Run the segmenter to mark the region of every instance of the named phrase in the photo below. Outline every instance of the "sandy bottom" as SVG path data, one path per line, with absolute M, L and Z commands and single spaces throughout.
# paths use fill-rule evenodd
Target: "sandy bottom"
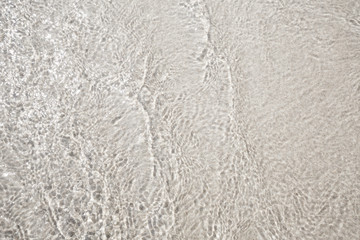
M 356 0 L 182 0 L 102 0 L 86 1 L 64 0 L 1 0 L 0 8 L 0 239 L 75 239 L 88 240 L 109 239 L 200 240 L 205 239 L 258 240 L 359 240 L 360 233 L 360 2 Z

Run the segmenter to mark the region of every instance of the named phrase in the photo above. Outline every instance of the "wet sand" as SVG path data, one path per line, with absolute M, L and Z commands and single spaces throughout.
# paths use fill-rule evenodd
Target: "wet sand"
M 357 240 L 360 236 L 360 3 L 356 1 L 325 0 L 317 1 L 279 0 L 169 1 L 131 0 L 93 1 L 5 1 L 0 1 L 0 150 L 0 239 L 172 239 L 177 240 L 220 239 L 249 240 L 262 239 Z

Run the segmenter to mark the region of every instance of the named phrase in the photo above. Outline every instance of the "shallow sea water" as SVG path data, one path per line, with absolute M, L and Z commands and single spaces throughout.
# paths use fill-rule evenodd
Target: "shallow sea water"
M 241 240 L 282 239 L 353 240 L 360 239 L 360 2 L 336 0 L 222 0 L 100 0 L 88 1 L 0 0 L 0 239 L 106 239 Z

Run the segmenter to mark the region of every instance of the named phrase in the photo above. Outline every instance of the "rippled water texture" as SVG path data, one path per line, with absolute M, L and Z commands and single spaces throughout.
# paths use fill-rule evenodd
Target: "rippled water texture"
M 0 150 L 0 239 L 75 239 L 88 240 L 109 239 L 200 240 L 204 239 L 235 240 L 356 240 L 360 239 L 360 2 L 355 0 L 141 0 L 0 0 Z

